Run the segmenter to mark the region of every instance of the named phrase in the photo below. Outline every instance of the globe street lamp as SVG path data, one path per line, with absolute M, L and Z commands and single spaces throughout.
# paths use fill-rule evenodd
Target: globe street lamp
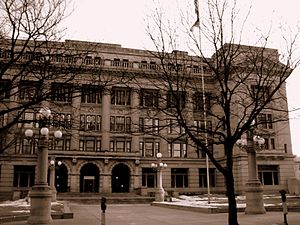
M 52 194 L 51 202 L 52 200 L 52 202 L 56 202 L 56 197 L 57 191 L 55 185 L 55 176 L 56 162 L 54 157 L 52 157 L 50 161 L 49 170 L 50 170 L 49 183 Z M 63 163 L 60 161 L 58 161 L 57 164 L 59 166 Z M 59 132 L 61 132 L 60 130 Z
M 42 108 L 39 112 L 41 116 L 39 122 L 40 132 L 38 144 L 37 170 L 37 177 L 34 185 L 29 193 L 30 201 L 31 204 L 30 209 L 30 215 L 27 221 L 29 225 L 30 224 L 48 224 L 52 222 L 51 213 L 51 203 L 52 193 L 50 188 L 47 182 L 48 158 L 48 147 L 49 129 L 45 126 L 51 125 L 49 119 L 52 111 L 48 108 Z M 34 131 L 28 128 L 25 132 L 25 136 L 30 140 L 35 141 L 34 136 Z M 61 131 L 54 133 L 55 138 L 60 138 L 62 135 Z
M 152 163 L 151 166 L 152 168 L 157 170 L 157 188 L 155 194 L 155 201 L 159 202 L 163 202 L 164 200 L 164 190 L 162 184 L 162 169 L 163 169 L 167 168 L 167 164 L 162 162 L 162 155 L 161 153 L 157 153 L 156 158 L 157 156 L 157 163 Z
M 247 139 L 240 139 L 235 143 L 239 146 L 241 150 L 245 150 L 248 155 L 248 180 L 246 184 L 246 205 L 245 214 L 264 214 L 266 211 L 264 207 L 263 196 L 263 187 L 257 176 L 257 171 L 256 152 L 262 150 L 264 146 L 265 142 L 264 138 L 262 138 L 253 134 L 253 129 L 250 129 L 247 133 Z

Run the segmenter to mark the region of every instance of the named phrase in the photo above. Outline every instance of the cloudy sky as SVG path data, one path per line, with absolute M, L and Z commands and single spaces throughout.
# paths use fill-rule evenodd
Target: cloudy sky
M 146 33 L 145 27 L 156 6 L 164 9 L 168 17 L 178 21 L 181 13 L 185 13 L 191 11 L 192 16 L 194 13 L 193 9 L 194 0 L 108 0 L 70 0 L 69 9 L 73 12 L 64 21 L 63 26 L 67 28 L 65 38 L 69 39 L 91 41 L 120 44 L 124 47 L 142 49 L 153 49 L 152 43 Z M 270 43 L 272 48 L 282 48 L 282 42 L 277 41 L 279 26 L 289 33 L 290 28 L 295 33 L 297 25 L 300 27 L 300 15 L 299 11 L 300 5 L 300 0 L 238 0 L 240 9 L 242 14 L 247 12 L 251 6 L 251 9 L 248 21 L 249 28 L 247 32 L 249 44 L 255 37 L 253 29 L 261 28 L 260 32 L 267 33 L 271 27 L 274 32 Z M 300 70 L 298 67 L 289 79 L 287 84 L 288 90 L 288 101 L 290 109 L 300 108 L 300 100 L 299 96 L 300 92 Z M 291 133 L 294 154 L 300 155 L 300 111 L 290 113 Z M 200 13 L 203 6 L 207 0 L 199 0 L 200 8 Z M 300 47 L 300 42 L 297 46 Z

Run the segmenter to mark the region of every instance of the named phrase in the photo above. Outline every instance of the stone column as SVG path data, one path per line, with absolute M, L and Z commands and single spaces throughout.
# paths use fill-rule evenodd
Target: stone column
M 108 163 L 109 163 L 108 159 L 104 159 L 104 165 L 102 175 L 102 185 L 101 192 L 104 193 L 111 193 L 111 175 L 109 171 Z
M 110 89 L 104 89 L 102 97 L 102 129 L 101 150 L 104 151 L 109 151 L 110 149 L 110 114 L 111 100 L 111 96 Z
M 70 149 L 73 150 L 79 150 L 79 141 L 80 137 L 79 136 L 80 118 L 80 111 L 81 97 L 80 92 L 76 92 L 75 91 L 74 96 L 72 99 L 72 106 L 71 115 L 72 121 L 71 138 Z
M 139 130 L 139 108 L 139 90 L 137 89 L 133 89 L 132 96 L 132 111 L 131 115 L 132 127 L 131 126 L 132 131 L 134 134 L 138 132 Z M 132 138 L 131 151 L 134 152 L 139 153 L 139 136 L 137 135 L 133 135 Z

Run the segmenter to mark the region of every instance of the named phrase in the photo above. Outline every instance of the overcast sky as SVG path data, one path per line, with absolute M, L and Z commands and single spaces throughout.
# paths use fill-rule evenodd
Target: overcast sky
M 193 8 L 194 0 L 108 0 L 71 0 L 72 4 L 69 5 L 69 9 L 73 9 L 72 14 L 64 21 L 63 26 L 67 28 L 65 38 L 69 39 L 120 44 L 124 47 L 142 49 L 152 49 L 152 44 L 145 30 L 146 25 L 155 7 L 160 5 L 166 12 L 169 17 L 175 18 L 180 18 L 180 11 L 184 13 L 190 10 L 192 15 L 195 13 Z M 251 29 L 260 27 L 263 33 L 267 33 L 270 27 L 275 30 L 274 37 L 271 41 L 271 47 L 277 48 L 281 48 L 282 44 L 276 39 L 277 35 L 276 31 L 280 23 L 285 29 L 290 27 L 296 31 L 297 24 L 300 27 L 300 0 L 238 0 L 241 9 L 241 13 L 246 12 L 251 5 L 251 11 L 248 22 L 250 32 L 248 34 L 250 43 L 255 36 Z M 300 108 L 300 86 L 300 70 L 299 68 L 293 72 L 288 81 L 288 101 L 290 109 Z M 293 149 L 294 154 L 300 155 L 300 112 L 290 113 L 291 132 Z M 202 5 L 208 0 L 199 0 L 200 8 L 200 13 Z M 297 46 L 300 47 L 300 42 Z M 298 56 L 300 49 L 298 49 Z

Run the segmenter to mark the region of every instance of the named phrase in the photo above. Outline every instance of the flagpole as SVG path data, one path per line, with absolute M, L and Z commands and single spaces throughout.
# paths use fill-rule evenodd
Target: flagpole
M 204 124 L 205 146 L 207 149 L 208 151 L 208 143 L 207 124 L 206 99 L 205 92 L 204 75 L 202 55 L 201 58 L 200 64 L 201 76 L 202 84 L 203 110 Z M 201 38 L 200 19 L 200 13 L 199 4 L 198 0 L 194 0 L 195 9 L 196 17 L 197 17 L 196 21 L 192 27 L 191 30 L 196 26 L 198 26 L 199 30 L 199 45 L 200 49 L 202 48 L 201 41 L 202 41 Z M 207 183 L 207 190 L 208 200 L 208 204 L 210 204 L 210 180 L 209 161 L 208 154 L 206 154 L 206 163 Z

